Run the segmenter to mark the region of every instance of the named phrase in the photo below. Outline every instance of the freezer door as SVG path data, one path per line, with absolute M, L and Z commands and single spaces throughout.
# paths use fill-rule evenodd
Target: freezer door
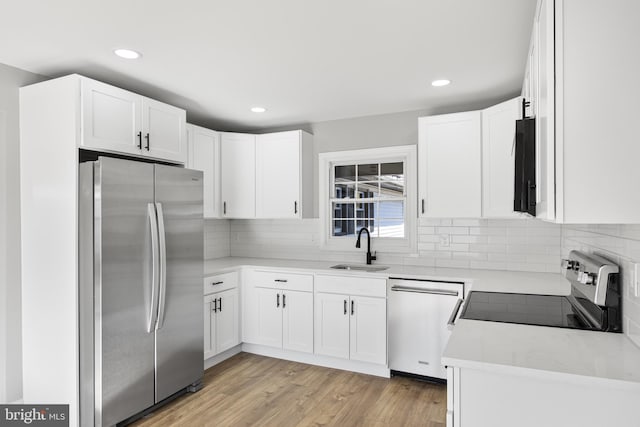
M 111 158 L 102 158 L 95 164 L 94 177 L 94 334 L 96 426 L 112 425 L 129 417 L 154 404 L 154 332 L 148 330 L 152 307 L 152 280 L 151 233 L 148 206 L 154 199 L 154 165 Z
M 204 248 L 202 172 L 167 166 L 155 165 L 155 200 L 157 208 L 161 247 L 164 239 L 164 253 L 162 246 L 160 259 L 166 258 L 161 279 L 159 308 L 156 335 L 156 401 L 160 401 L 180 390 L 200 380 L 203 375 L 203 326 L 202 291 Z

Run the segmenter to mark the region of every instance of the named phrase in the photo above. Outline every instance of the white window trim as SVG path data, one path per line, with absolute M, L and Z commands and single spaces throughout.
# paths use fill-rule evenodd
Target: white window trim
M 406 202 L 404 210 L 405 220 L 405 238 L 395 238 L 372 237 L 371 251 L 415 253 L 417 245 L 417 166 L 416 162 L 417 150 L 415 145 L 400 146 L 333 152 L 319 153 L 319 193 L 320 241 L 320 249 L 359 252 L 364 250 L 355 248 L 355 237 L 331 237 L 331 209 L 330 196 L 331 172 L 334 165 L 341 164 L 384 163 L 398 161 L 405 161 L 405 178 Z

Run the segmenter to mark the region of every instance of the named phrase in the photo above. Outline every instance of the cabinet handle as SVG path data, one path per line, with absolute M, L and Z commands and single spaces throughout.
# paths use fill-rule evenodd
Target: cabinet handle
M 344 315 L 348 314 L 347 313 L 347 300 L 344 300 Z
M 223 214 L 226 215 L 227 211 L 226 206 L 226 202 L 227 201 L 223 202 Z
M 282 298 L 282 304 L 283 310 L 286 306 L 286 294 L 283 293 Z
M 298 212 L 297 201 L 294 201 L 294 214 L 297 214 Z
M 213 310 L 212 310 L 214 313 L 217 312 L 217 301 L 215 298 L 212 302 L 213 304 Z
M 137 145 L 140 150 L 142 149 L 142 132 L 138 132 L 137 136 L 138 138 L 138 145 Z
M 425 212 L 425 199 L 422 199 L 421 202 L 421 206 L 422 214 L 426 213 Z
M 280 294 L 277 294 L 277 305 L 275 306 L 280 307 Z
M 150 149 L 150 135 L 148 132 L 145 136 L 146 141 L 146 145 L 145 147 L 148 152 Z
M 351 300 L 351 315 L 354 315 L 354 300 Z
M 219 310 L 221 313 L 222 309 L 222 297 L 221 297 L 218 299 L 219 303 Z
M 225 283 L 222 281 L 218 281 L 216 282 L 212 282 L 211 284 L 212 286 L 219 285 Z
M 285 279 L 274 279 L 275 282 L 280 282 L 285 283 L 289 280 Z

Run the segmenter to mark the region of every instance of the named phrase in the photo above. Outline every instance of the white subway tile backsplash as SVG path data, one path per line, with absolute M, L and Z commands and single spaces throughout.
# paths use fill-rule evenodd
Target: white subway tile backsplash
M 400 264 L 464 268 L 502 269 L 532 271 L 559 271 L 561 226 L 530 219 L 519 219 L 497 220 L 475 219 L 421 218 L 418 222 L 417 254 L 391 254 L 379 253 L 378 263 Z M 229 228 L 230 253 L 235 256 L 242 256 L 363 262 L 359 253 L 330 252 L 319 248 L 320 224 L 318 219 L 299 220 L 231 220 Z M 509 259 L 507 252 L 515 247 L 516 251 Z M 526 255 L 537 255 L 531 259 Z

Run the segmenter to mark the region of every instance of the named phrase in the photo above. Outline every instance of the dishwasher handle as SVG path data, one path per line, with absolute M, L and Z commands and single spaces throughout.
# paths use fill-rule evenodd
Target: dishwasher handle
M 458 299 L 458 300 L 447 323 L 448 326 L 454 326 L 457 315 L 463 302 L 463 299 Z
M 447 290 L 443 289 L 429 289 L 417 287 L 402 286 L 394 285 L 391 287 L 391 291 L 402 292 L 409 292 L 431 294 L 438 295 L 455 296 L 459 296 L 458 291 Z

